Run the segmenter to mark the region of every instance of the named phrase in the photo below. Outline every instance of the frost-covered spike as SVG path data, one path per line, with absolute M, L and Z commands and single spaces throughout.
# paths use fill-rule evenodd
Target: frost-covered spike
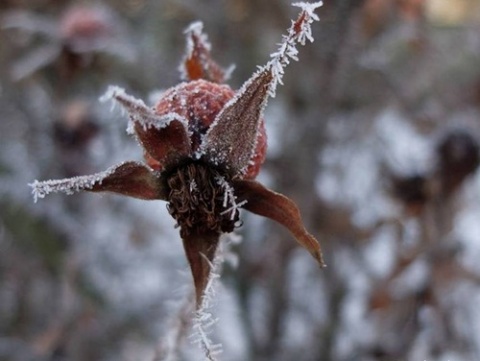
M 195 49 L 195 41 L 201 44 L 205 50 L 210 51 L 211 49 L 211 43 L 209 42 L 207 34 L 203 33 L 203 28 L 204 26 L 202 21 L 194 21 L 183 31 L 187 38 L 186 56 L 191 58 Z
M 193 343 L 198 345 L 203 350 L 206 360 L 212 361 L 217 360 L 217 356 L 223 352 L 223 348 L 221 344 L 215 343 L 210 339 L 211 328 L 218 322 L 218 318 L 214 317 L 211 311 L 212 302 L 215 298 L 215 293 L 217 281 L 220 277 L 220 271 L 223 261 L 223 257 L 220 252 L 212 261 L 205 256 L 203 256 L 210 268 L 209 277 L 201 298 L 201 303 L 194 314 L 191 339 Z
M 312 3 L 307 3 L 303 2 L 291 4 L 294 6 L 300 7 L 301 11 L 296 21 L 292 21 L 292 24 L 288 31 L 287 35 L 282 35 L 282 40 L 277 51 L 271 54 L 271 59 L 264 68 L 270 68 L 273 74 L 273 78 L 269 88 L 269 96 L 275 97 L 277 84 L 282 84 L 282 78 L 284 73 L 284 69 L 289 63 L 291 59 L 298 61 L 298 51 L 296 47 L 297 42 L 298 43 L 305 46 L 306 40 L 313 42 L 314 40 L 312 34 L 311 25 L 314 21 L 318 21 L 319 17 L 313 12 L 319 7 L 323 5 L 322 1 Z
M 79 176 L 77 177 L 59 180 L 54 180 L 40 181 L 36 180 L 28 185 L 32 188 L 32 192 L 34 199 L 35 204 L 39 199 L 43 199 L 47 195 L 51 193 L 63 192 L 69 195 L 73 194 L 82 190 L 91 189 L 95 183 L 100 182 L 106 176 L 106 172 L 100 173 L 88 176 Z
M 170 113 L 162 115 L 161 116 L 155 113 L 154 109 L 147 106 L 145 104 L 142 100 L 127 94 L 124 89 L 117 86 L 109 86 L 105 94 L 98 99 L 102 102 L 105 102 L 109 101 L 118 102 L 128 114 L 130 119 L 130 123 L 128 129 L 132 130 L 136 125 L 140 125 L 145 130 L 151 128 L 162 129 L 168 126 L 172 120 L 177 120 L 184 124 L 186 130 L 188 126 L 188 122 L 186 119 L 175 113 Z
M 107 192 L 112 192 L 136 198 L 149 200 L 158 199 L 166 200 L 166 192 L 158 178 L 157 174 L 142 163 L 134 162 L 125 162 L 118 165 L 111 167 L 105 171 L 91 175 L 80 176 L 59 180 L 35 181 L 28 185 L 32 188 L 32 192 L 35 202 L 51 193 L 61 192 L 70 195 L 80 191 Z
M 206 34 L 203 31 L 203 22 L 197 21 L 189 25 L 184 32 L 186 35 L 186 53 L 180 65 L 179 69 L 181 74 L 181 78 L 186 81 L 190 81 L 202 79 L 217 83 L 224 83 L 229 77 L 234 68 L 223 69 L 213 60 L 210 53 L 211 49 L 211 45 Z

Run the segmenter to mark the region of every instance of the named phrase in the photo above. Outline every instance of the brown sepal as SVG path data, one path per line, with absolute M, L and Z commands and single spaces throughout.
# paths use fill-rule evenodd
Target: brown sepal
M 191 145 L 187 127 L 188 121 L 176 113 L 157 114 L 154 109 L 145 105 L 143 101 L 137 99 L 125 93 L 122 89 L 113 87 L 107 94 L 106 98 L 113 98 L 121 104 L 128 113 L 131 121 L 134 125 L 135 132 L 139 141 L 146 152 L 152 159 L 156 170 L 166 166 L 170 163 L 177 162 L 181 159 L 191 155 Z
M 197 309 L 201 307 L 202 303 L 202 298 L 210 278 L 212 267 L 219 241 L 219 234 L 215 232 L 207 232 L 202 234 L 196 233 L 182 234 L 184 248 L 191 270 L 195 286 L 196 304 Z
M 201 26 L 187 31 L 187 39 L 189 51 L 188 51 L 183 64 L 183 76 L 185 81 L 191 81 L 201 79 L 220 84 L 224 84 L 228 77 L 228 72 L 221 67 L 212 59 L 210 51 L 210 45 L 206 39 L 206 35 L 202 34 L 201 30 Z
M 85 188 L 85 190 L 95 192 L 112 192 L 136 198 L 147 200 L 167 200 L 167 193 L 162 183 L 157 175 L 150 169 L 141 163 L 133 162 L 125 162 L 108 172 L 105 177 L 95 182 L 91 188 Z
M 234 176 L 238 175 L 245 171 L 251 159 L 255 149 L 262 114 L 268 98 L 268 93 L 273 77 L 270 69 L 266 68 L 256 74 L 245 83 L 234 98 L 226 104 L 206 134 L 204 142 L 202 144 L 202 150 L 207 159 L 215 164 L 223 164 L 228 165 L 228 170 Z
M 307 249 L 318 262 L 321 267 L 325 267 L 321 250 L 319 243 L 314 236 L 307 232 L 303 224 L 299 210 L 295 203 L 285 196 L 268 189 L 256 181 L 250 180 L 237 180 L 232 182 L 238 201 L 248 201 L 241 207 L 251 212 L 271 219 L 285 226 L 302 246 Z
M 159 129 L 152 126 L 147 128 L 138 123 L 135 123 L 135 132 L 142 146 L 147 154 L 146 159 L 153 158 L 159 166 L 154 169 L 167 168 L 169 164 L 176 164 L 183 159 L 191 155 L 191 150 L 190 139 L 184 123 L 180 120 L 171 120 L 167 126 Z

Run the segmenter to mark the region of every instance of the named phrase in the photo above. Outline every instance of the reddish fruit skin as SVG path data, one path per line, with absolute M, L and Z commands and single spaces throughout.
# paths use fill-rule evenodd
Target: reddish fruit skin
M 235 95 L 234 91 L 227 85 L 218 84 L 203 80 L 197 80 L 180 84 L 166 91 L 155 106 L 155 112 L 159 115 L 164 115 L 170 113 L 176 113 L 188 120 L 188 127 L 191 134 L 190 138 L 193 152 L 198 150 L 202 138 L 226 103 Z M 261 166 L 265 159 L 267 143 L 264 121 L 262 117 L 260 124 L 255 152 L 242 178 L 247 179 L 254 179 L 258 174 Z M 146 153 L 145 157 L 148 164 L 153 168 L 159 170 L 163 167 Z

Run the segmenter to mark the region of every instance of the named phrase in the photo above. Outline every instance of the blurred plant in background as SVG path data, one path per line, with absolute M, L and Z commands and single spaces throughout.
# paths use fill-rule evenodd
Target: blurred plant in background
M 315 43 L 302 49 L 301 64 L 293 63 L 284 78 L 285 85 L 265 112 L 269 149 L 260 180 L 297 201 L 307 227 L 322 243 L 328 268 L 321 271 L 278 225 L 244 214 L 243 242 L 231 244 L 212 313 L 220 320 L 211 330 L 213 340 L 222 344 L 224 360 L 471 360 L 480 359 L 479 327 L 480 185 L 479 159 L 480 115 L 480 7 L 477 0 L 343 0 L 326 2 L 319 12 L 321 20 L 313 29 Z M 60 35 L 58 25 L 75 3 L 67 0 L 8 0 L 1 3 L 0 64 L 0 360 L 193 360 L 203 358 L 189 338 L 190 307 L 184 301 L 191 292 L 191 281 L 179 237 L 164 206 L 109 195 L 101 197 L 84 194 L 75 197 L 53 196 L 46 202 L 34 205 L 27 185 L 32 179 L 59 178 L 98 171 L 123 159 L 142 159 L 137 145 L 124 134 L 123 118 L 96 101 L 109 84 L 118 84 L 154 104 L 161 90 L 178 83 L 179 72 L 172 72 L 183 52 L 182 30 L 193 20 L 203 20 L 220 64 L 237 63 L 230 82 L 236 89 L 275 48 L 275 43 L 293 14 L 289 2 L 229 1 L 102 1 L 92 6 L 114 16 L 111 45 L 122 44 L 112 52 L 89 48 L 100 60 L 92 62 L 89 54 L 67 77 L 55 57 L 39 66 L 17 68 L 24 63 L 37 64 L 36 49 L 60 43 L 41 32 L 44 19 L 63 45 L 68 37 Z M 29 21 L 11 21 L 19 14 Z

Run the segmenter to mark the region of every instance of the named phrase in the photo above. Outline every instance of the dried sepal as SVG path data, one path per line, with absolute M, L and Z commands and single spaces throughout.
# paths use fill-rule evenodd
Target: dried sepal
M 59 180 L 35 181 L 28 185 L 31 187 L 35 202 L 40 198 L 42 198 L 51 193 L 62 192 L 70 195 L 76 192 L 82 191 L 103 192 L 111 192 L 146 200 L 166 200 L 167 193 L 160 181 L 157 174 L 149 168 L 142 164 L 137 162 L 125 162 L 110 168 L 103 172 L 85 176 L 80 176 Z
M 268 99 L 268 92 L 272 78 L 272 73 L 267 69 L 258 72 L 244 84 L 234 97 L 226 104 L 218 115 L 203 139 L 200 154 L 215 165 L 227 165 L 227 171 L 235 176 L 244 173 L 253 155 L 256 145 L 262 114 Z
M 279 49 L 271 55 L 271 59 L 266 65 L 262 67 L 248 80 L 244 84 L 233 99 L 226 104 L 206 134 L 199 155 L 204 156 L 216 165 L 221 164 L 227 164 L 232 175 L 244 174 L 247 166 L 253 155 L 257 139 L 261 117 L 269 96 L 274 97 L 277 85 L 282 83 L 284 69 L 291 59 L 298 61 L 296 43 L 304 44 L 307 39 L 313 41 L 311 33 L 311 23 L 319 18 L 313 11 L 323 4 L 318 2 L 313 4 L 305 3 L 298 3 L 293 5 L 299 6 L 302 10 L 297 20 L 293 22 L 287 34 L 283 36 L 283 40 L 279 45 Z
M 140 142 L 146 153 L 158 163 L 160 168 L 168 167 L 169 164 L 175 164 L 179 162 L 183 159 L 191 155 L 191 150 L 190 139 L 183 122 L 175 119 L 176 120 L 171 120 L 168 127 L 160 129 L 152 128 L 146 130 L 141 125 L 137 124 L 135 126 L 135 132 Z
M 318 242 L 314 236 L 307 232 L 303 224 L 299 210 L 296 204 L 291 200 L 285 196 L 268 189 L 256 181 L 248 180 L 237 180 L 232 183 L 236 195 L 240 201 L 248 201 L 242 207 L 251 212 L 271 219 L 285 226 L 302 246 L 307 249 L 318 262 L 322 268 L 325 266 L 320 246 Z
M 211 49 L 211 45 L 208 40 L 207 35 L 203 31 L 203 23 L 199 21 L 196 21 L 189 26 L 185 31 L 187 44 L 186 47 L 186 54 L 180 66 L 181 75 L 183 80 L 190 81 L 202 79 L 221 84 L 228 80 L 232 68 L 225 70 L 218 65 L 212 58 L 210 53 Z
M 183 244 L 185 251 L 191 270 L 195 286 L 196 304 L 198 309 L 202 304 L 202 297 L 209 281 L 213 263 L 219 242 L 220 234 L 216 232 L 207 232 L 203 233 L 194 233 L 183 235 Z
M 146 153 L 158 163 L 160 167 L 176 162 L 191 155 L 191 150 L 190 137 L 188 131 L 188 121 L 183 117 L 176 113 L 170 113 L 159 115 L 151 108 L 146 106 L 143 101 L 126 94 L 124 90 L 118 87 L 110 87 L 106 94 L 101 98 L 102 102 L 111 99 L 116 101 L 128 112 L 130 119 L 129 132 L 134 132 Z

